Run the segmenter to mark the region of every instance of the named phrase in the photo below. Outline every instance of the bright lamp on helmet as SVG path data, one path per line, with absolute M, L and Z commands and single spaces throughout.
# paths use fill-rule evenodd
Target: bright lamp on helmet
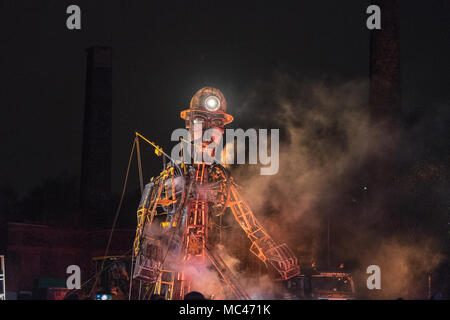
M 212 111 L 216 111 L 219 109 L 220 105 L 220 100 L 215 96 L 210 96 L 205 99 L 205 106 L 207 110 Z

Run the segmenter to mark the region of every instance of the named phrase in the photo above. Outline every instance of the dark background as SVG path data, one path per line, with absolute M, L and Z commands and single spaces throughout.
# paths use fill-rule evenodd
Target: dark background
M 2 116 L 0 127 L 3 147 L 0 177 L 10 182 L 19 196 L 23 196 L 46 177 L 55 177 L 66 171 L 76 175 L 80 174 L 86 63 L 85 49 L 92 45 L 113 46 L 113 189 L 119 192 L 134 131 L 139 131 L 168 149 L 171 130 L 184 125 L 178 115 L 195 91 L 206 85 L 219 87 L 228 99 L 229 111 L 237 119 L 231 127 L 241 127 L 244 121 L 251 125 L 251 119 L 241 119 L 238 112 L 249 91 L 259 80 L 269 77 L 274 70 L 286 70 L 295 74 L 298 78 L 351 79 L 368 77 L 369 32 L 365 26 L 367 1 L 314 1 L 274 2 L 247 1 L 241 2 L 186 1 L 169 3 L 152 1 L 76 1 L 82 12 L 82 29 L 71 31 L 66 28 L 66 8 L 72 1 L 0 1 L 1 66 L 0 71 Z M 449 76 L 447 60 L 450 55 L 448 27 L 448 1 L 403 1 L 401 19 L 402 97 L 406 112 L 418 117 L 423 113 L 434 112 L 433 106 L 449 100 Z
M 274 127 L 261 113 L 271 110 L 244 103 L 256 92 L 263 98 L 272 94 L 258 85 L 284 73 L 299 81 L 322 81 L 327 84 L 342 83 L 351 80 L 367 81 L 369 74 L 369 46 L 370 32 L 366 27 L 366 9 L 371 1 L 293 1 L 289 2 L 227 1 L 41 1 L 0 1 L 0 99 L 1 110 L 0 135 L 3 143 L 0 171 L 0 214 L 3 221 L 27 221 L 63 224 L 68 206 L 77 207 L 81 159 L 87 48 L 94 45 L 113 47 L 113 85 L 112 188 L 116 195 L 113 204 L 117 203 L 134 134 L 138 131 L 167 150 L 171 149 L 170 135 L 173 129 L 184 126 L 178 113 L 187 107 L 193 94 L 203 86 L 213 86 L 221 89 L 228 101 L 228 110 L 235 118 L 230 128 Z M 419 1 L 402 0 L 401 5 L 400 36 L 402 109 L 404 123 L 409 126 L 421 123 L 420 130 L 411 136 L 422 138 L 413 149 L 413 162 L 429 161 L 442 163 L 447 173 L 444 183 L 448 191 L 448 167 L 450 134 L 448 129 L 449 109 L 450 4 L 447 0 Z M 443 201 L 430 194 L 427 200 L 439 213 L 436 219 L 426 213 L 426 205 L 415 217 L 429 226 L 428 232 L 433 233 L 436 223 L 448 231 L 448 220 L 444 219 L 450 207 L 448 192 Z M 126 217 L 125 225 L 134 227 L 136 206 L 139 198 L 136 169 L 133 169 L 125 207 Z M 82 30 L 66 29 L 66 7 L 74 3 L 81 7 Z M 159 171 L 162 162 L 148 149 L 144 149 L 144 174 L 147 179 Z M 411 211 L 421 199 L 417 194 L 410 202 Z M 425 183 L 420 188 L 430 190 Z M 282 139 L 286 136 L 280 127 Z M 422 119 L 439 119 L 426 122 Z

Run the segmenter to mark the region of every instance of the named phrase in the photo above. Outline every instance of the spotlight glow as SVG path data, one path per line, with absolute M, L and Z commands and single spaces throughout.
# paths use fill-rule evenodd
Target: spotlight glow
M 215 96 L 210 96 L 205 99 L 205 107 L 210 111 L 215 111 L 219 109 L 220 105 L 220 100 Z

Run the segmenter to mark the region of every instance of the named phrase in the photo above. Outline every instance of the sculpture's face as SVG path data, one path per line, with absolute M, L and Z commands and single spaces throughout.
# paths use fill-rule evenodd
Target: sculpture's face
M 216 144 L 220 143 L 224 130 L 224 126 L 234 120 L 233 117 L 226 113 L 226 101 L 221 91 L 217 89 L 209 87 L 206 87 L 199 90 L 192 98 L 190 104 L 190 109 L 181 112 L 181 116 L 186 122 L 186 128 L 190 131 L 191 138 L 197 146 L 201 143 L 203 149 L 207 148 L 213 142 Z

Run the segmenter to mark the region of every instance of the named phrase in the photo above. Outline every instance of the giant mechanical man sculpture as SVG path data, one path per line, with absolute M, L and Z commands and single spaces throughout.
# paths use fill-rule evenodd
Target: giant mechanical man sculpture
M 207 264 L 216 269 L 222 282 L 226 297 L 237 299 L 249 299 L 248 295 L 219 255 L 214 249 L 218 241 L 213 226 L 221 223 L 223 215 L 231 213 L 250 241 L 250 251 L 267 265 L 271 265 L 280 275 L 282 279 L 288 279 L 300 273 L 297 259 L 286 244 L 277 244 L 264 229 L 238 191 L 237 187 L 226 168 L 219 164 L 202 161 L 192 161 L 170 162 L 159 176 L 155 177 L 145 186 L 137 213 L 137 227 L 134 245 L 134 255 L 135 263 L 133 278 L 145 282 L 152 292 L 164 295 L 168 299 L 182 299 L 191 288 L 191 280 L 185 271 L 187 266 L 194 267 Z M 226 101 L 221 91 L 210 87 L 205 87 L 197 92 L 192 98 L 189 109 L 181 112 L 181 118 L 185 120 L 186 127 L 191 133 L 195 126 L 201 125 L 201 131 L 213 129 L 223 134 L 225 125 L 233 121 L 233 117 L 226 113 Z M 206 149 L 211 141 L 204 141 L 199 144 L 194 144 L 194 148 Z

